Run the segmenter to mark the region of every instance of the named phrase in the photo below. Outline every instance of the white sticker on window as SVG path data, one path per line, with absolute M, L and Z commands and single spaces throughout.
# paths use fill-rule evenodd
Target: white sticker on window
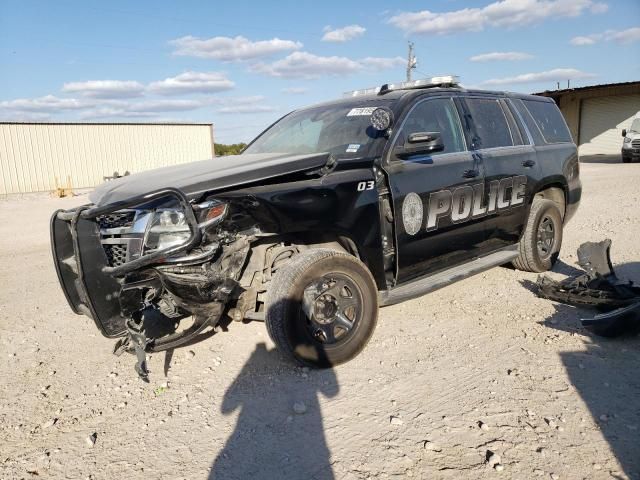
M 360 147 L 360 144 L 349 144 L 346 150 L 346 153 L 354 153 L 358 151 Z
M 361 107 L 359 108 L 354 108 L 350 110 L 347 114 L 347 116 L 367 116 L 371 115 L 374 110 L 379 107 Z

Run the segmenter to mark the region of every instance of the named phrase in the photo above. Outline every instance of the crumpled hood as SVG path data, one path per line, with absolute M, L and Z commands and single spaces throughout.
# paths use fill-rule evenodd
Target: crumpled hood
M 263 180 L 286 174 L 319 168 L 325 165 L 329 158 L 329 153 L 293 154 L 269 153 L 271 154 L 245 154 L 221 157 L 156 169 L 123 177 L 109 181 L 97 187 L 88 197 L 98 207 L 122 201 L 168 187 L 177 188 L 188 196 L 193 196 L 206 191 L 230 187 Z

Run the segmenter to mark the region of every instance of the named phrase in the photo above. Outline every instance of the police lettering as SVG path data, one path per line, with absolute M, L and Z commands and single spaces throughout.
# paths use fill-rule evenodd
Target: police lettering
M 428 211 L 426 230 L 430 231 L 437 230 L 440 218 L 449 217 L 453 223 L 461 223 L 473 219 L 479 218 L 497 211 L 524 204 L 527 176 L 515 176 L 489 182 L 488 194 L 485 199 L 485 184 L 481 183 L 470 186 L 466 185 L 452 190 L 443 190 L 429 194 Z

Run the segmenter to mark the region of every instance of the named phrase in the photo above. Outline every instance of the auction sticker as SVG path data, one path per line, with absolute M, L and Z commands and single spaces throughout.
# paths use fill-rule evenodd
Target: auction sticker
M 347 116 L 370 116 L 374 110 L 379 107 L 360 107 L 358 108 L 354 108 L 350 110 L 347 114 Z
M 346 153 L 354 153 L 358 151 L 360 147 L 360 144 L 349 144 L 346 150 Z

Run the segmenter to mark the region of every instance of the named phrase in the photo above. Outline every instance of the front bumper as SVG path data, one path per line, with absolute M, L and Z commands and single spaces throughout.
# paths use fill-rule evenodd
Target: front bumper
M 640 146 L 635 147 L 631 145 L 628 147 L 623 147 L 621 150 L 622 158 L 624 159 L 628 159 L 632 161 L 640 161 Z
M 166 263 L 169 257 L 191 249 L 200 242 L 200 234 L 195 217 L 186 197 L 180 191 L 173 189 L 165 189 L 127 201 L 103 207 L 84 206 L 68 211 L 59 210 L 55 212 L 51 219 L 51 241 L 54 263 L 62 289 L 71 308 L 77 314 L 83 314 L 93 319 L 102 334 L 111 338 L 123 335 L 126 331 L 126 318 L 122 311 L 120 300 L 123 287 L 123 276 L 129 273 L 153 265 Z M 100 231 L 95 218 L 120 210 L 154 201 L 165 197 L 172 197 L 182 205 L 191 231 L 191 238 L 184 244 L 135 259 L 118 266 L 110 266 L 100 239 Z

